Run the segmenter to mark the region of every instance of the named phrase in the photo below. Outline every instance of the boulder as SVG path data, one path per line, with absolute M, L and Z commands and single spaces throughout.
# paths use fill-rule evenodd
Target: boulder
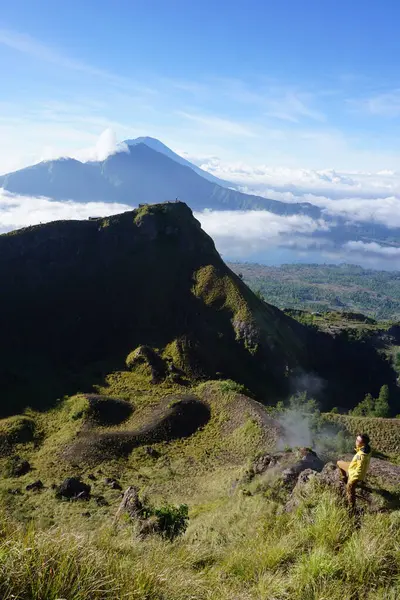
M 300 448 L 295 451 L 285 451 L 273 453 L 267 453 L 262 455 L 257 458 L 250 469 L 246 474 L 247 480 L 251 480 L 254 476 L 262 474 L 273 469 L 287 487 L 294 487 L 300 474 L 304 471 L 308 469 L 319 472 L 323 469 L 324 463 L 312 449 L 308 448 Z
M 143 505 L 139 498 L 138 493 L 138 489 L 134 486 L 129 486 L 125 492 L 122 499 L 115 518 L 119 518 L 121 515 L 126 514 L 131 518 L 134 519 L 140 518 L 143 514 Z
M 104 483 L 110 487 L 111 489 L 118 490 L 122 490 L 122 488 L 118 481 L 116 479 L 110 478 L 105 478 Z
M 71 499 L 87 499 L 90 497 L 90 493 L 91 489 L 90 485 L 83 483 L 79 478 L 73 477 L 69 477 L 59 486 L 57 492 L 57 496 L 66 498 Z
M 142 521 L 139 530 L 139 534 L 142 536 L 150 535 L 156 533 L 161 533 L 162 530 L 159 517 L 153 515 L 148 518 Z
M 296 484 L 288 501 L 285 506 L 285 510 L 289 512 L 295 509 L 300 503 L 307 495 L 307 485 L 310 480 L 314 479 L 318 475 L 317 471 L 311 469 L 307 469 L 302 471 L 298 477 Z
M 378 459 L 372 459 L 369 471 L 365 481 L 356 488 L 356 506 L 358 511 L 373 513 L 400 509 L 400 490 L 394 492 L 393 488 L 400 485 L 400 467 L 389 462 Z M 300 474 L 290 497 L 285 506 L 285 510 L 290 511 L 296 508 L 302 500 L 306 498 L 309 493 L 315 489 L 314 483 L 324 489 L 331 489 L 340 499 L 345 500 L 346 485 L 340 476 L 340 472 L 335 463 L 328 462 L 319 473 L 311 469 L 307 469 Z
M 284 483 L 296 483 L 300 474 L 306 470 L 310 470 L 318 472 L 322 471 L 324 467 L 324 463 L 313 450 L 306 448 L 300 448 L 299 451 L 300 459 L 293 465 L 285 469 L 282 473 L 282 479 Z
M 29 462 L 26 460 L 24 460 L 16 459 L 12 466 L 11 472 L 14 477 L 18 477 L 22 476 L 26 474 L 31 470 L 31 466 Z
M 32 483 L 27 485 L 26 488 L 27 491 L 39 491 L 43 489 L 44 487 L 44 486 L 41 480 L 36 480 L 36 481 Z
M 279 463 L 279 456 L 271 454 L 265 454 L 258 457 L 253 464 L 252 468 L 254 475 L 258 475 L 264 473 L 267 469 L 272 467 Z

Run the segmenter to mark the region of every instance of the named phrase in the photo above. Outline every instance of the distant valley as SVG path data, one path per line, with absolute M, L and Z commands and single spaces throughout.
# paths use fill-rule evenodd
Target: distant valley
M 297 264 L 274 267 L 249 263 L 230 263 L 229 265 L 235 273 L 239 274 L 250 287 L 267 301 L 281 308 L 290 308 L 315 311 L 339 310 L 360 312 L 377 319 L 400 319 L 400 275 L 397 271 L 393 272 L 373 270 L 351 265 L 323 265 Z

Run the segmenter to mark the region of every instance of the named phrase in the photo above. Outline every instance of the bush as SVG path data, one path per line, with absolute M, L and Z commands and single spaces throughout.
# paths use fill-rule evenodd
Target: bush
M 232 380 L 228 379 L 228 380 L 221 381 L 219 384 L 220 390 L 223 392 L 234 392 L 240 394 L 250 395 L 250 393 L 245 386 L 236 382 Z
M 354 416 L 362 416 L 364 417 L 369 416 L 373 416 L 374 410 L 375 400 L 369 392 L 365 397 L 363 401 L 362 401 L 353 409 L 349 411 L 349 415 Z
M 375 400 L 369 392 L 365 397 L 364 400 L 359 403 L 353 410 L 349 411 L 349 415 L 353 416 L 372 417 L 388 417 L 390 412 L 389 401 L 389 390 L 388 385 L 383 385 L 380 390 L 379 397 Z
M 187 529 L 189 517 L 188 514 L 188 507 L 185 503 L 178 506 L 167 505 L 157 509 L 153 509 L 152 514 L 158 518 L 158 522 L 161 533 L 168 539 L 171 541 L 178 536 L 184 533 Z
M 390 412 L 389 405 L 389 389 L 387 384 L 381 387 L 378 399 L 375 402 L 375 407 L 374 412 L 376 417 L 388 417 Z

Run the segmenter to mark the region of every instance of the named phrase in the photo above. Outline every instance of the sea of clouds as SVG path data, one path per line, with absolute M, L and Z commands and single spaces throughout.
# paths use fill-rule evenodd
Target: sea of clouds
M 340 247 L 333 245 L 332 241 L 324 236 L 333 224 L 323 219 L 316 219 L 303 215 L 282 216 L 265 211 L 204 211 L 195 214 L 205 231 L 214 239 L 217 248 L 226 260 L 250 261 L 254 260 L 268 264 L 278 264 L 284 262 L 324 262 L 329 263 L 350 262 L 376 268 L 396 269 L 400 268 L 400 248 L 383 246 L 373 242 L 350 241 L 345 243 Z M 16 195 L 0 189 L 0 233 L 51 221 L 75 219 L 79 220 L 110 215 L 132 210 L 131 206 L 122 204 L 97 202 L 81 203 L 71 201 L 59 202 L 46 198 L 39 198 Z M 317 233 L 319 237 L 312 237 Z
M 266 165 L 250 166 L 243 163 L 225 163 L 214 157 L 203 159 L 189 158 L 205 170 L 231 183 L 232 187 L 242 191 L 286 202 L 309 202 L 321 208 L 321 218 L 315 219 L 305 215 L 278 215 L 265 211 L 205 211 L 195 215 L 206 232 L 213 237 L 217 247 L 226 260 L 250 261 L 254 260 L 268 264 L 295 262 L 355 263 L 374 268 L 400 269 L 400 246 L 380 244 L 373 240 L 347 240 L 341 245 L 333 244 L 331 236 L 326 235 L 335 225 L 335 217 L 350 223 L 374 223 L 391 229 L 400 228 L 400 173 L 391 171 L 342 173 L 332 170 L 319 170 L 272 168 Z M 133 209 L 128 205 L 97 202 L 81 203 L 71 201 L 57 202 L 47 198 L 38 198 L 15 195 L 0 189 L 0 233 L 27 226 L 56 220 L 77 219 L 115 214 Z M 99 138 L 95 145 L 76 152 L 74 158 L 83 161 L 103 160 L 112 153 L 128 151 L 126 145 L 118 143 L 112 130 L 108 128 Z

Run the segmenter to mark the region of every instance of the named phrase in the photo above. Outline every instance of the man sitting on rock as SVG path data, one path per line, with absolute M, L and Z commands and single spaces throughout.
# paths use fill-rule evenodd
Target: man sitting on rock
M 346 491 L 348 501 L 352 510 L 355 508 L 355 493 L 357 485 L 364 480 L 366 474 L 369 467 L 371 456 L 371 448 L 369 444 L 370 440 L 367 434 L 363 433 L 356 436 L 356 453 L 350 463 L 341 460 L 337 461 L 337 465 L 340 470 L 341 476 L 346 484 Z

